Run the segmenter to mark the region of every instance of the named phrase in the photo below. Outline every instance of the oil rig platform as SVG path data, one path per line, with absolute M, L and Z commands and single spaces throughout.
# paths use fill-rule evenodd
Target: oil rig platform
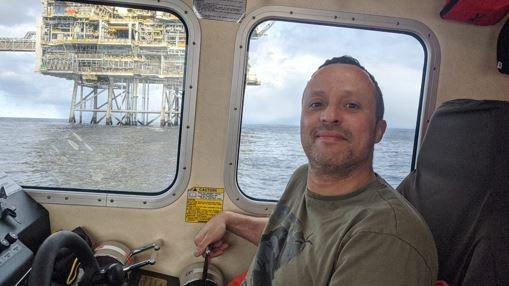
M 30 31 L 22 38 L 0 38 L 0 51 L 36 52 L 36 72 L 73 81 L 69 118 L 69 122 L 82 124 L 88 120 L 90 124 L 123 125 L 151 125 L 159 122 L 160 126 L 176 126 L 180 125 L 187 40 L 187 31 L 181 20 L 174 15 L 167 12 L 53 0 L 41 0 L 42 12 L 36 31 Z M 267 21 L 256 27 L 251 36 L 252 41 L 261 38 L 275 22 Z M 246 85 L 261 85 L 260 81 L 248 66 L 246 77 Z
M 42 74 L 63 78 L 74 81 L 69 116 L 69 123 L 83 123 L 84 115 L 93 124 L 100 124 L 103 120 L 106 125 L 150 125 L 158 120 L 161 126 L 179 126 L 180 118 L 186 48 L 186 29 L 180 20 L 171 13 L 156 11 L 50 0 L 42 0 L 43 10 L 37 33 L 35 48 L 37 59 L 36 71 Z M 160 103 L 150 102 L 154 94 Z

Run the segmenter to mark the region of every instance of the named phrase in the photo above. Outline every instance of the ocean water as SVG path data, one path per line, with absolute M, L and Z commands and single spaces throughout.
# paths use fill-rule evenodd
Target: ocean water
M 0 118 L 0 168 L 21 185 L 32 186 L 58 187 L 123 191 L 130 192 L 158 192 L 166 188 L 172 183 L 176 172 L 178 139 L 179 133 L 178 128 L 171 128 L 124 126 L 89 126 L 71 125 L 64 120 Z
M 243 127 L 241 135 L 239 154 L 238 173 L 237 178 L 240 189 L 247 195 L 255 198 L 276 199 L 280 197 L 292 173 L 299 166 L 308 162 L 301 147 L 299 126 L 273 126 L 253 125 Z M 414 133 L 414 129 L 388 129 L 385 134 L 383 140 L 375 146 L 374 161 L 374 170 L 395 188 L 411 170 Z
M 179 136 L 178 128 L 166 127 L 108 126 L 72 125 L 63 120 L 11 118 L 0 118 L 0 170 L 4 171 L 20 184 L 27 186 L 36 186 L 110 190 L 130 192 L 160 192 L 171 184 L 176 174 Z M 278 199 L 294 169 L 307 161 L 300 145 L 299 127 L 287 126 L 247 125 L 242 129 L 239 159 L 238 182 L 243 192 L 252 197 L 263 199 Z M 414 131 L 405 129 L 388 129 L 382 142 L 375 147 L 375 170 L 395 188 L 410 170 Z

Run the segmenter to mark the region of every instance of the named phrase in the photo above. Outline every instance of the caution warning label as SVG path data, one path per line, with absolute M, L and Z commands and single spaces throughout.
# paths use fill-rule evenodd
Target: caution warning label
M 187 191 L 187 202 L 185 220 L 187 222 L 206 222 L 215 215 L 219 213 L 223 210 L 224 190 L 223 188 L 199 187 L 193 187 Z

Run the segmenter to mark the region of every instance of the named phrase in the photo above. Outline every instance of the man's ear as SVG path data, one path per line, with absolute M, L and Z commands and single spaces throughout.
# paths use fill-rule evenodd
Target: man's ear
M 376 123 L 376 128 L 375 133 L 376 131 L 375 138 L 375 143 L 379 143 L 382 139 L 386 129 L 387 125 L 386 121 L 382 119 Z

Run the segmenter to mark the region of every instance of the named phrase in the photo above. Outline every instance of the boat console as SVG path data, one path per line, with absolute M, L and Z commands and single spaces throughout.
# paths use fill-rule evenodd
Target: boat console
M 25 281 L 30 268 L 32 259 L 42 243 L 50 234 L 50 227 L 48 211 L 30 197 L 4 173 L 0 171 L 0 285 L 25 285 L 21 282 Z
M 180 279 L 162 274 L 141 270 L 143 266 L 155 264 L 157 251 L 162 247 L 162 241 L 158 240 L 131 250 L 128 246 L 118 241 L 108 241 L 96 243 L 94 247 L 89 236 L 82 228 L 78 228 L 73 231 L 59 231 L 51 234 L 49 217 L 48 212 L 43 206 L 36 202 L 4 173 L 0 173 L 0 285 L 33 286 L 48 286 L 63 279 L 66 285 L 97 285 L 122 286 L 152 285 L 155 281 L 165 281 L 167 286 L 186 286 L 201 285 L 205 279 L 207 285 L 214 286 L 223 285 L 223 277 L 221 271 L 216 266 L 204 267 L 204 263 L 194 263 L 183 270 Z M 134 257 L 150 250 L 149 255 L 143 259 L 138 260 Z

